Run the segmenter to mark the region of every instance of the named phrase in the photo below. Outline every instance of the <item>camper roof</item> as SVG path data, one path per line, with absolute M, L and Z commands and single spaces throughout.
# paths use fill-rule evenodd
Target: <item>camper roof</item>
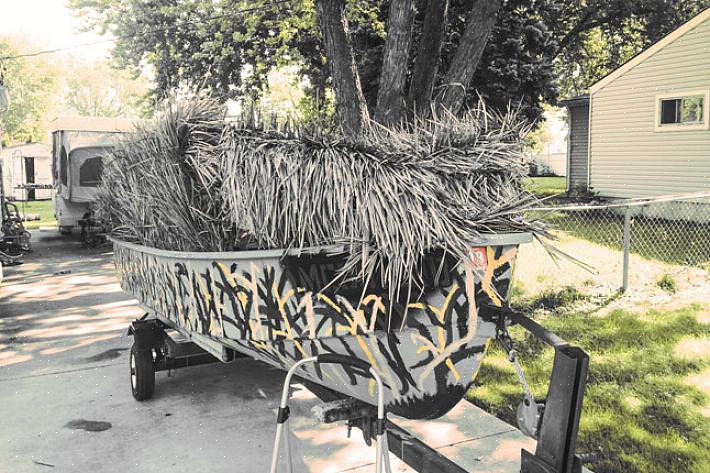
M 134 128 L 132 119 L 122 118 L 94 117 L 58 117 L 50 122 L 49 127 L 50 132 L 61 131 L 78 131 L 101 132 L 131 132 Z

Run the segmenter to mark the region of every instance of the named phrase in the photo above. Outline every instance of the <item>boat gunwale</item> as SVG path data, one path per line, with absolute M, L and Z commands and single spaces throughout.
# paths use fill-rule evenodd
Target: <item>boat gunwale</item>
M 219 252 L 196 252 L 165 250 L 129 242 L 114 238 L 109 239 L 115 245 L 139 252 L 165 258 L 187 260 L 228 260 L 233 261 L 267 259 L 272 258 L 281 258 L 285 256 L 300 256 L 320 254 L 338 254 L 347 253 L 347 244 L 333 245 L 313 246 L 301 248 L 286 248 L 262 250 L 250 250 Z M 515 232 L 517 233 L 482 234 L 480 239 L 471 243 L 471 247 L 499 246 L 518 245 L 532 242 L 533 238 L 532 233 L 526 232 Z

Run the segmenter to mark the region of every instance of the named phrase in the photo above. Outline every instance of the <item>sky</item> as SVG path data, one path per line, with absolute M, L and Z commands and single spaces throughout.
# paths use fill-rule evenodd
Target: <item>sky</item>
M 54 49 L 106 40 L 107 38 L 92 32 L 84 33 L 78 32 L 83 24 L 83 20 L 74 16 L 73 11 L 65 6 L 67 0 L 0 0 L 0 35 L 11 33 L 21 34 L 42 49 Z M 100 44 L 73 49 L 70 51 L 72 55 L 89 59 L 96 60 L 106 57 L 111 47 L 111 42 L 105 42 Z

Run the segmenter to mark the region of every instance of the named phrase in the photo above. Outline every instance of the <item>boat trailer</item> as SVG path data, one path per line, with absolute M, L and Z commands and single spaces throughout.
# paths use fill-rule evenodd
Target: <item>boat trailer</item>
M 479 317 L 495 323 L 498 328 L 498 341 L 508 353 L 510 361 L 514 363 L 524 388 L 525 396 L 517 411 L 518 428 L 525 434 L 538 440 L 534 454 L 522 448 L 520 473 L 582 473 L 582 459 L 576 452 L 579 424 L 588 371 L 589 357 L 583 350 L 570 344 L 523 314 L 507 308 L 484 306 L 479 308 Z M 188 334 L 147 313 L 143 318 L 132 323 L 127 333 L 135 338 L 130 354 L 131 384 L 133 395 L 139 401 L 149 399 L 154 393 L 156 372 L 215 362 L 229 362 L 244 355 L 225 347 L 215 350 L 194 334 Z M 420 440 L 414 435 L 385 418 L 378 420 L 377 408 L 307 380 L 294 376 L 324 403 L 313 410 L 318 420 L 324 423 L 346 421 L 349 431 L 353 426 L 361 430 L 365 441 L 369 446 L 379 435 L 386 434 L 385 446 L 401 460 L 416 471 L 430 473 L 467 473 L 463 468 Z M 507 329 L 517 325 L 556 350 L 546 400 L 537 402 L 531 394 L 517 360 Z M 288 410 L 280 407 L 277 421 L 280 426 L 288 419 Z M 326 356 L 321 363 L 348 362 Z

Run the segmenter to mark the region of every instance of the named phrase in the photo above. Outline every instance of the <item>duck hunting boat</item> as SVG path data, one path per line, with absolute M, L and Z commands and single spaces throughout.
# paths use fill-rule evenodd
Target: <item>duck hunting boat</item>
M 386 407 L 388 411 L 409 418 L 436 418 L 447 412 L 461 399 L 474 379 L 487 345 L 496 334 L 496 324 L 479 317 L 479 308 L 485 306 L 502 307 L 506 301 L 519 244 L 531 241 L 531 234 L 493 234 L 481 238 L 471 250 L 475 264 L 458 264 L 437 254 L 426 258 L 430 277 L 424 294 L 404 307 L 400 304 L 389 304 L 387 292 L 355 285 L 322 291 L 345 261 L 339 248 L 310 249 L 306 252 L 274 250 L 204 253 L 164 251 L 119 241 L 114 241 L 114 258 L 122 289 L 135 297 L 162 322 L 197 337 L 201 344 L 225 361 L 231 358 L 230 351 L 239 352 L 286 370 L 302 358 L 324 354 L 339 354 L 367 362 L 374 367 L 386 384 Z M 303 378 L 371 404 L 375 396 L 369 375 L 356 367 L 331 365 L 323 368 L 316 365 L 297 373 Z
M 372 132 L 363 142 L 354 143 L 280 130 L 249 122 L 226 125 L 213 106 L 194 102 L 169 109 L 160 121 L 142 128 L 112 151 L 99 192 L 99 214 L 112 230 L 115 266 L 122 289 L 139 300 L 147 315 L 130 326 L 134 339 L 130 357 L 132 394 L 139 401 L 153 396 L 157 371 L 248 355 L 297 376 L 322 400 L 335 402 L 323 411 L 324 420 L 346 420 L 362 429 L 366 440 L 383 438 L 385 428 L 391 450 L 416 469 L 446 473 L 461 470 L 381 417 L 382 411 L 411 419 L 435 419 L 447 413 L 463 398 L 474 379 L 489 344 L 496 338 L 517 364 L 507 327 L 518 323 L 556 348 L 555 367 L 543 423 L 543 407 L 528 390 L 517 414 L 523 431 L 540 438 L 537 455 L 522 455 L 529 472 L 571 473 L 580 467 L 573 454 L 586 373 L 586 355 L 507 306 L 519 246 L 545 233 L 538 224 L 521 219 L 519 209 L 533 200 L 519 184 L 525 168 L 515 159 L 519 132 L 511 117 L 475 116 L 466 121 L 431 124 L 397 134 Z M 279 407 L 279 427 L 289 419 L 287 405 Z

